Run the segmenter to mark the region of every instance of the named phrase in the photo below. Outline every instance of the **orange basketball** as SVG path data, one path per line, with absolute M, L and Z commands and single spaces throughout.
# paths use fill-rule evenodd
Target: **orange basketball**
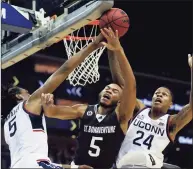
M 128 15 L 121 9 L 117 8 L 113 8 L 109 10 L 104 13 L 101 17 L 99 21 L 99 27 L 102 28 L 106 28 L 111 27 L 114 31 L 118 30 L 119 36 L 120 37 L 124 36 L 127 32 L 129 28 L 130 24 L 130 21 Z

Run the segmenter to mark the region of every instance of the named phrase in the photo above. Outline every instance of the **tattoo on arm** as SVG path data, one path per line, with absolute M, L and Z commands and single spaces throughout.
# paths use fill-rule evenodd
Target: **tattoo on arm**
M 176 133 L 181 130 L 184 126 L 190 122 L 192 118 L 192 114 L 191 107 L 189 104 L 187 105 L 176 115 L 175 114 L 171 120 L 171 122 L 169 128 L 169 132 L 174 134 L 178 134 Z

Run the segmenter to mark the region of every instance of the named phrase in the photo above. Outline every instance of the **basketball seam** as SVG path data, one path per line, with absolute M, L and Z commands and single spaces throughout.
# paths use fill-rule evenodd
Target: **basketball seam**
M 114 32 L 114 29 L 111 24 L 111 22 L 109 22 L 109 19 L 107 14 L 106 13 L 108 23 L 113 30 Z
M 99 19 L 105 23 L 106 26 L 106 21 L 102 19 Z
M 107 23 L 102 19 L 101 20 L 106 23 L 104 26 L 103 25 L 103 29 L 106 25 L 110 24 L 115 21 L 123 17 L 123 16 L 120 17 L 115 20 L 108 23 Z M 116 25 L 124 28 L 128 28 L 130 27 L 126 27 L 118 25 L 114 23 Z M 128 17 L 129 16 L 124 16 L 124 17 Z M 108 20 L 108 17 L 107 18 Z
M 113 21 L 114 17 L 113 19 L 115 12 L 117 12 L 118 8 L 117 11 L 116 9 L 112 15 L 112 23 Z
M 129 26 L 127 27 L 116 24 L 114 21 L 117 21 L 115 20 L 113 21 L 112 21 L 115 25 L 123 28 L 129 28 Z M 126 16 L 125 15 L 125 17 L 126 17 Z
M 114 32 L 115 32 L 115 31 L 111 24 L 113 22 L 114 24 L 113 17 L 115 13 L 116 13 L 118 9 L 116 9 L 112 15 L 112 22 L 111 20 L 110 25 Z M 108 16 L 107 17 L 108 19 Z

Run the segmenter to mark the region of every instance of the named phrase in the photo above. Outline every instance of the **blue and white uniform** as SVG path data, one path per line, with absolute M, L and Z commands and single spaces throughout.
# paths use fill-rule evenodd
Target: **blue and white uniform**
M 149 116 L 150 108 L 145 108 L 137 114 L 135 118 L 132 121 L 129 127 L 124 140 L 120 149 L 116 162 L 117 167 L 120 168 L 134 165 L 140 167 L 138 166 L 143 166 L 149 168 L 161 168 L 163 165 L 163 160 L 164 158 L 162 152 L 170 142 L 170 139 L 167 131 L 169 115 L 167 114 L 163 116 L 156 120 L 151 119 Z
M 42 163 L 47 163 L 45 164 L 50 165 L 50 160 L 48 156 L 48 148 L 46 124 L 45 120 L 45 116 L 42 114 L 40 115 L 36 115 L 32 114 L 25 109 L 25 102 L 21 102 L 16 106 L 14 107 L 7 117 L 5 121 L 4 130 L 5 140 L 9 147 L 11 158 L 11 168 L 43 168 Z

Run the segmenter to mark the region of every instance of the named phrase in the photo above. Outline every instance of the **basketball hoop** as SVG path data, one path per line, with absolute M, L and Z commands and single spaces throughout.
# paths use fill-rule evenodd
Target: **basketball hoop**
M 88 56 L 87 56 L 83 62 L 70 73 L 67 79 L 69 80 L 70 84 L 74 86 L 79 85 L 84 86 L 88 83 L 90 84 L 95 83 L 100 79 L 100 75 L 98 71 L 99 67 L 98 64 L 100 57 L 104 51 L 105 47 L 102 47 L 94 51 Z M 63 39 L 68 59 L 74 55 L 79 51 L 86 47 L 89 43 L 93 42 L 96 37 L 99 33 L 98 24 L 99 26 L 99 21 L 97 20 L 93 22 L 92 22 L 85 26 L 75 31 Z

